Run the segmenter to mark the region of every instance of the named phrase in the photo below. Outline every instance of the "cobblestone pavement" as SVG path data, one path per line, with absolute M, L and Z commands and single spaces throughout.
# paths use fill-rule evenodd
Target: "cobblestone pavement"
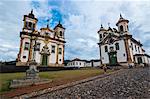
M 150 67 L 146 67 L 148 68 L 142 68 L 126 69 L 123 71 L 116 74 L 111 75 L 107 77 L 98 79 L 84 83 L 70 87 L 66 88 L 56 91 L 49 93 L 36 97 L 34 98 L 41 99 L 148 99 L 148 98 L 150 99 Z

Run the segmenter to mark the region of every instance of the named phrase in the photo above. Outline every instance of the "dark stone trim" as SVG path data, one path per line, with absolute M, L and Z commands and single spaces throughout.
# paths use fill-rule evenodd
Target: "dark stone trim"
M 121 19 L 123 20 L 119 20 L 116 24 L 117 27 L 119 23 L 122 22 L 127 22 L 128 24 L 129 20 L 125 19 Z
M 37 22 L 38 20 L 38 19 L 34 17 L 31 17 L 27 15 L 24 15 L 23 21 L 25 21 L 25 18 L 28 17 L 28 18 L 35 19 Z
M 36 34 L 24 32 L 20 32 L 20 38 L 21 36 L 22 35 L 35 36 L 37 37 L 48 38 L 52 40 L 55 40 L 61 42 L 66 43 L 66 41 L 58 40 L 60 39 L 52 38 L 47 36 L 43 36 L 39 34 Z

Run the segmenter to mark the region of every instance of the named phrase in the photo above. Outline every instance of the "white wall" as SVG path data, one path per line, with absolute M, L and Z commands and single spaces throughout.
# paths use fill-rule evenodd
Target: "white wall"
M 108 44 L 107 44 L 104 45 L 102 45 L 101 48 L 102 61 L 103 64 L 105 64 L 109 63 L 109 59 L 108 52 L 105 52 L 105 46 L 106 45 L 108 46 L 108 50 L 109 52 L 109 48 Z
M 21 55 L 20 59 L 21 57 L 21 62 L 27 62 L 28 60 L 28 58 L 29 50 L 24 50 L 25 46 L 25 42 L 28 42 L 30 46 L 30 39 L 28 38 L 24 38 L 23 41 L 22 50 Z M 26 56 L 26 58 L 23 58 L 23 56 Z
M 100 62 L 100 61 L 96 62 L 93 62 L 93 66 L 96 67 L 101 65 Z
M 86 67 L 91 67 L 92 66 L 91 62 L 87 62 L 89 63 L 86 63 Z
M 58 48 L 58 52 L 59 50 L 60 47 L 62 49 L 62 53 L 60 54 L 58 53 L 58 63 L 61 64 L 63 63 L 63 45 L 59 45 Z M 61 60 L 61 61 L 60 62 L 60 60 Z
M 110 52 L 110 47 L 113 47 L 116 52 L 117 51 L 117 61 L 120 62 L 126 62 L 126 56 L 127 58 L 125 47 L 124 40 L 121 40 L 117 41 L 110 45 L 108 44 L 102 45 L 101 48 L 102 62 L 104 64 L 108 64 L 109 62 L 109 57 L 108 53 L 109 52 Z M 116 50 L 115 45 L 117 43 L 119 43 L 119 49 L 120 50 Z M 105 46 L 107 46 L 108 47 L 108 52 L 104 52 L 106 51 L 105 50 Z M 124 55 L 125 55 L 125 56 L 124 57 Z
M 49 57 L 49 63 L 51 63 L 55 64 L 56 62 L 56 58 L 57 48 L 57 44 L 55 43 L 49 42 L 48 45 L 50 54 Z M 52 47 L 52 45 L 55 46 L 55 53 L 51 53 Z
M 81 67 L 85 67 L 86 63 L 85 61 L 70 61 L 72 62 L 68 62 L 67 67 L 79 67 L 80 68 Z

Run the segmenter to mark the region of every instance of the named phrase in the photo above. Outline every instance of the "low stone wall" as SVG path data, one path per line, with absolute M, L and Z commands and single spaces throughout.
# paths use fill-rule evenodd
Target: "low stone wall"
M 15 79 L 17 80 L 13 80 L 10 85 L 10 88 L 15 88 L 28 86 L 33 85 L 37 85 L 42 84 L 49 83 L 53 80 L 45 79 Z
M 28 68 L 29 70 L 29 66 L 22 66 L 8 65 L 2 65 L 4 66 L 0 66 L 0 73 L 6 73 L 19 72 L 25 72 Z M 37 69 L 40 71 L 54 71 L 65 70 L 74 69 L 72 68 L 58 67 L 45 67 L 47 66 L 43 67 L 45 66 L 41 67 L 43 66 L 39 67 L 38 65 Z

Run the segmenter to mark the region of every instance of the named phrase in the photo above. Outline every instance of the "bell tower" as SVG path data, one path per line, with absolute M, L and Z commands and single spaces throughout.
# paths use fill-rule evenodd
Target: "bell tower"
M 64 40 L 64 35 L 65 29 L 60 22 L 59 20 L 59 23 L 55 26 L 54 31 L 55 31 L 55 35 L 59 38 L 63 38 Z
M 36 18 L 35 17 L 33 13 L 33 10 L 31 10 L 31 11 L 28 15 L 24 15 L 24 20 L 23 18 L 24 23 L 23 30 L 22 31 L 30 33 L 34 31 L 35 30 L 38 19 Z
M 122 34 L 128 34 L 129 28 L 128 30 L 128 26 L 129 20 L 123 18 L 121 14 L 120 13 L 120 17 L 117 23 L 116 24 L 117 28 L 118 26 L 118 31 Z

